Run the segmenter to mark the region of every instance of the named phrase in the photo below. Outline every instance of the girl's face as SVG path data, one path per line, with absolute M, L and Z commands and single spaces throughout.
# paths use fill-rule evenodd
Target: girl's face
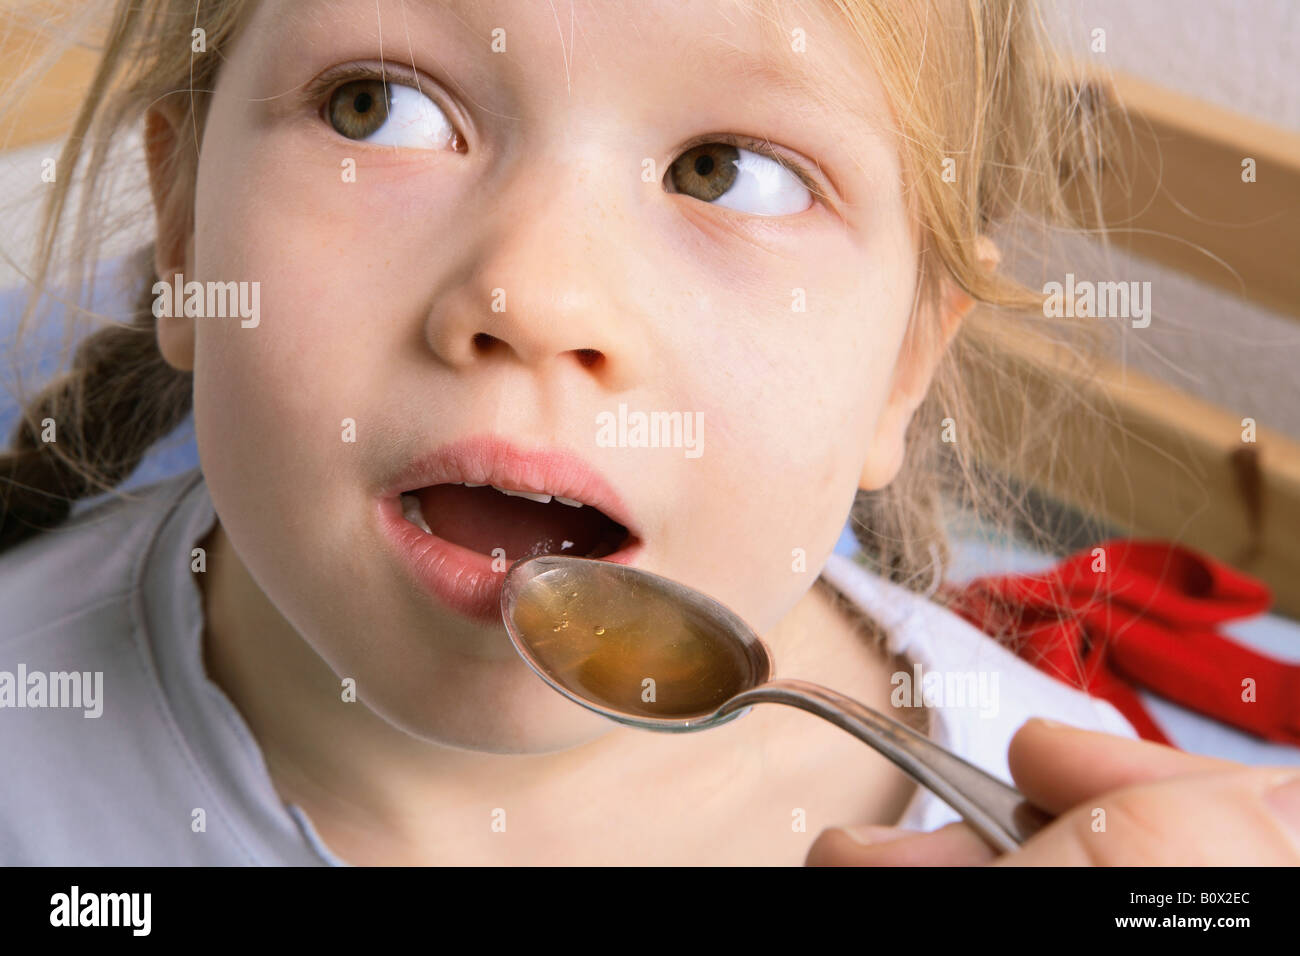
M 195 421 L 202 467 L 224 529 L 248 572 L 283 616 L 372 709 L 419 738 L 483 750 L 540 751 L 578 744 L 614 726 L 555 695 L 517 657 L 493 608 L 505 565 L 541 540 L 560 553 L 608 554 L 713 594 L 766 634 L 806 595 L 838 537 L 863 473 L 887 472 L 902 439 L 898 376 L 913 359 L 902 345 L 913 305 L 917 252 L 880 86 L 836 25 L 808 13 L 773 25 L 716 0 L 578 3 L 337 1 L 260 5 L 223 64 L 204 130 L 186 280 L 260 282 L 258 324 L 227 318 L 164 320 L 163 338 L 174 344 L 194 322 Z M 588 502 L 585 509 L 540 503 L 455 481 L 558 494 Z M 658 448 L 635 425 L 673 412 L 684 427 Z M 417 497 L 432 537 L 403 518 L 399 492 L 430 486 Z M 830 90 L 851 96 L 853 115 L 818 102 Z M 383 62 L 392 102 L 366 77 Z

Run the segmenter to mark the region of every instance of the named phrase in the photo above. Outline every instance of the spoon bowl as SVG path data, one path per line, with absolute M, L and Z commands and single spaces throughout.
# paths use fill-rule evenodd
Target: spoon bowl
M 769 648 L 738 616 L 719 603 L 672 580 L 622 564 L 546 554 L 517 562 L 508 572 L 502 594 L 502 617 L 513 644 L 530 667 L 556 690 L 590 710 L 626 725 L 667 732 L 699 731 L 740 716 L 747 708 L 718 712 L 732 697 L 769 681 L 774 666 Z
M 557 555 L 545 555 L 518 560 L 507 573 L 501 596 L 502 617 L 511 641 L 527 664 L 547 683 L 574 702 L 620 724 L 661 732 L 701 731 L 740 717 L 758 702 L 782 703 L 817 715 L 861 739 L 951 806 L 995 849 L 1010 853 L 1051 819 L 1012 787 L 902 724 L 838 692 L 806 681 L 774 678 L 774 659 L 768 647 L 733 611 L 709 597 L 668 578 L 620 563 Z

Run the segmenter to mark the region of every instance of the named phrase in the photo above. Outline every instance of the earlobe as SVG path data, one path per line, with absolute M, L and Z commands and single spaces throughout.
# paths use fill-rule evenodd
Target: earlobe
M 861 490 L 879 490 L 892 482 L 901 469 L 905 453 L 907 428 L 915 412 L 925 398 L 938 365 L 964 319 L 974 307 L 974 299 L 953 281 L 946 280 L 940 293 L 937 314 L 928 317 L 931 327 L 939 329 L 937 335 L 918 335 L 916 322 L 910 326 L 897 360 L 891 392 L 878 419 L 870 451 L 858 482 Z M 986 271 L 994 271 L 1001 260 L 996 244 L 982 235 L 977 241 L 977 259 Z
M 959 288 L 948 286 L 942 292 L 937 316 L 929 314 L 922 320 L 930 324 L 930 331 L 918 333 L 916 322 L 912 322 L 896 360 L 891 388 L 877 421 L 871 447 L 859 481 L 861 490 L 880 490 L 895 479 L 904 462 L 907 429 L 915 412 L 927 394 L 936 368 L 971 303 L 970 298 Z
M 156 318 L 156 335 L 159 351 L 168 364 L 180 371 L 192 371 L 194 367 L 195 343 L 196 327 L 194 318 L 185 316 L 178 306 L 179 315 L 171 316 L 160 316 Z M 192 238 L 186 242 L 185 262 L 192 261 L 193 245 Z M 159 277 L 159 282 L 171 284 L 172 278 Z
M 872 444 L 858 482 L 859 489 L 869 491 L 879 490 L 891 484 L 903 465 L 906 429 L 911 417 L 911 411 L 901 415 L 903 411 L 898 405 L 891 403 L 883 411 L 878 421 Z
M 193 371 L 195 346 L 195 329 L 193 320 L 184 318 L 159 318 L 157 326 L 157 339 L 160 352 L 169 365 L 180 371 Z

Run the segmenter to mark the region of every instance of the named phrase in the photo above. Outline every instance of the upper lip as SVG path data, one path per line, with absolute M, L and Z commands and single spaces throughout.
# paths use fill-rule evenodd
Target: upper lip
M 545 493 L 575 500 L 596 508 L 635 536 L 634 526 L 623 501 L 606 479 L 577 455 L 559 448 L 527 449 L 496 436 L 479 435 L 446 444 L 418 456 L 393 473 L 383 487 L 382 497 L 392 498 L 430 485 L 467 482 L 489 484 L 512 490 Z

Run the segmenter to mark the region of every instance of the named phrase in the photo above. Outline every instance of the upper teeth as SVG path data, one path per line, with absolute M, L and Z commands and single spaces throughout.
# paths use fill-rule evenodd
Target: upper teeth
M 514 490 L 479 482 L 450 482 L 472 488 L 490 486 L 495 490 L 508 496 L 525 498 L 540 503 L 548 503 L 553 500 L 569 507 L 578 508 L 583 507 L 583 503 L 577 500 L 547 493 Z M 422 527 L 426 531 L 430 531 L 419 509 L 419 499 L 413 492 L 402 495 L 404 515 L 410 520 Z
M 508 496 L 521 497 L 541 503 L 549 503 L 553 497 L 551 494 L 509 490 L 492 485 L 494 489 Z
M 467 482 L 453 482 L 471 488 L 488 486 L 499 492 L 508 496 L 524 498 L 541 503 L 548 503 L 554 500 L 562 504 L 576 508 L 584 507 L 582 502 L 569 498 L 542 492 L 533 492 L 509 489 L 485 483 Z

